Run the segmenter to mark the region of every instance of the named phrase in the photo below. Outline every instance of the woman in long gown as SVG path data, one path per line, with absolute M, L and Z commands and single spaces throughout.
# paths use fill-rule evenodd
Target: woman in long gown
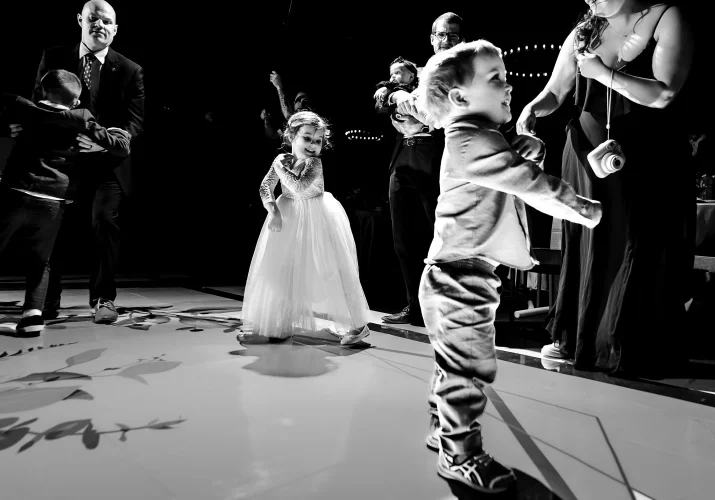
M 243 316 L 244 330 L 252 334 L 275 339 L 285 339 L 297 333 L 306 334 L 325 329 L 340 338 L 341 344 L 355 344 L 368 335 L 369 308 L 359 280 L 357 254 L 348 218 L 342 206 L 330 193 L 324 191 L 323 169 L 319 154 L 328 145 L 329 129 L 325 121 L 314 112 L 304 111 L 290 116 L 283 139 L 292 146 L 292 154 L 281 154 L 274 161 L 260 186 L 260 195 L 268 214 L 255 248 L 244 293 Z M 280 180 L 283 194 L 276 200 L 273 193 Z
M 693 265 L 693 230 L 696 200 L 692 199 L 692 174 L 688 167 L 688 144 L 682 117 L 683 99 L 677 97 L 688 76 L 692 59 L 692 40 L 679 9 L 666 4 L 633 0 L 590 0 L 588 14 L 566 38 L 547 86 L 523 111 L 517 123 L 518 133 L 533 133 L 536 118 L 552 113 L 567 100 L 574 90 L 580 117 L 569 124 L 567 141 L 563 154 L 563 179 L 572 184 L 580 195 L 601 201 L 603 208 L 602 224 L 591 230 L 565 221 L 563 231 L 563 261 L 554 315 L 549 325 L 554 343 L 544 347 L 541 353 L 558 358 L 574 358 L 576 369 L 595 369 L 625 375 L 654 376 L 682 359 L 684 341 L 680 337 L 685 315 L 686 278 Z M 621 144 L 626 160 L 622 170 L 599 179 L 585 157 L 608 138 L 608 87 L 612 87 L 610 103 L 610 138 Z

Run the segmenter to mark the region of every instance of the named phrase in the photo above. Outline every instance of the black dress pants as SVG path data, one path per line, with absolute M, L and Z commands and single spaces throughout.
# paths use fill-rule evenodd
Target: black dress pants
M 69 221 L 83 225 L 86 220 L 84 214 L 91 208 L 91 234 L 89 238 L 90 252 L 90 285 L 89 304 L 93 308 L 99 299 L 115 301 L 117 295 L 115 277 L 119 255 L 120 242 L 119 209 L 124 196 L 122 189 L 116 180 L 105 180 L 83 188 L 80 197 L 78 211 L 79 221 L 75 220 Z M 56 250 L 52 255 L 50 263 L 50 276 L 48 290 L 44 310 L 59 310 L 62 289 L 61 280 L 67 253 L 72 251 L 73 243 L 67 236 L 67 228 L 62 229 Z
M 438 137 L 421 137 L 415 142 L 403 138 L 393 164 L 390 179 L 389 198 L 392 222 L 394 246 L 401 269 L 406 289 L 408 304 L 415 312 L 419 311 L 418 289 L 425 259 L 434 234 L 435 211 L 439 194 L 439 169 L 443 148 L 443 141 Z

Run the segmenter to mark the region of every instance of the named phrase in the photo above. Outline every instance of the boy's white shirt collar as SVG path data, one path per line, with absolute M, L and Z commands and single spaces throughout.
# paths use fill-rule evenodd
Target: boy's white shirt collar
M 51 102 L 47 100 L 42 100 L 38 102 L 47 106 L 63 110 L 71 110 L 71 108 L 61 104 Z
M 99 60 L 100 64 L 104 64 L 107 54 L 108 54 L 109 46 L 108 46 L 103 49 L 97 52 L 93 52 L 94 56 Z M 79 50 L 79 58 L 83 60 L 84 56 L 92 52 L 86 47 L 84 43 L 80 43 Z

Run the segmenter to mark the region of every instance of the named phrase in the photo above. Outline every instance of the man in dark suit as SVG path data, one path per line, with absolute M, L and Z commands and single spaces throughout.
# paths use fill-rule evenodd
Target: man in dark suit
M 3 94 L 0 107 L 0 124 L 10 121 L 22 129 L 10 154 L 0 185 L 0 255 L 12 239 L 18 239 L 26 262 L 26 290 L 23 314 L 14 335 L 20 337 L 38 337 L 44 327 L 41 310 L 45 302 L 49 276 L 49 260 L 66 206 L 73 202 L 80 175 L 79 161 L 84 154 L 77 144 L 77 138 L 81 137 L 101 145 L 111 155 L 125 157 L 129 154 L 131 137 L 128 132 L 117 128 L 106 129 L 98 125 L 88 109 L 76 109 L 83 84 L 75 74 L 64 70 L 52 70 L 42 78 L 42 98 L 36 105 L 22 97 Z
M 425 119 L 415 107 L 415 94 L 397 89 L 386 98 L 386 106 L 396 105 L 398 113 L 404 118 L 403 122 L 391 120 L 398 134 L 390 165 L 390 175 L 389 198 L 392 222 L 394 246 L 401 269 L 407 294 L 408 305 L 400 312 L 382 317 L 383 322 L 395 324 L 406 323 L 424 327 L 418 297 L 418 290 L 425 259 L 434 234 L 435 211 L 439 194 L 439 172 L 444 143 L 444 132 L 440 129 L 436 130 L 424 123 Z M 464 40 L 462 29 L 462 17 L 450 12 L 437 17 L 432 26 L 431 43 L 435 54 L 451 47 Z M 379 91 L 375 95 L 377 102 L 384 98 L 378 96 Z
M 81 106 L 87 108 L 103 126 L 116 127 L 129 132 L 134 140 L 142 131 L 144 116 L 144 94 L 143 71 L 140 66 L 110 48 L 117 32 L 116 15 L 111 5 L 103 0 L 91 0 L 86 3 L 77 18 L 82 31 L 81 44 L 47 49 L 44 53 L 38 69 L 34 100 L 38 100 L 40 89 L 39 78 L 49 70 L 62 69 L 75 73 L 82 81 Z M 78 140 L 79 147 L 85 150 L 84 161 L 92 167 L 86 169 L 90 174 L 83 179 L 86 196 L 92 206 L 92 255 L 89 305 L 95 309 L 95 323 L 111 323 L 117 320 L 115 275 L 120 243 L 120 229 L 118 223 L 119 208 L 123 199 L 132 190 L 131 157 L 121 158 L 107 154 L 103 147 L 81 136 Z M 56 317 L 60 306 L 61 284 L 61 259 L 55 251 L 51 263 L 50 283 L 43 313 L 46 319 Z

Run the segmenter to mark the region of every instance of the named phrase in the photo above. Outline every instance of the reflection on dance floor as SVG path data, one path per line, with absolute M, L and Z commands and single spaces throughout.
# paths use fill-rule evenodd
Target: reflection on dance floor
M 24 340 L 8 336 L 19 317 L 22 292 L 0 292 L 0 461 L 3 470 L 0 498 L 17 499 L 293 499 L 438 499 L 478 497 L 440 479 L 435 472 L 436 456 L 423 445 L 427 428 L 426 389 L 432 369 L 432 352 L 423 329 L 378 326 L 380 313 L 374 312 L 373 334 L 362 344 L 344 347 L 327 332 L 306 332 L 278 344 L 247 336 L 239 343 L 241 307 L 234 290 L 195 291 L 179 288 L 138 288 L 119 291 L 120 320 L 112 326 L 94 325 L 84 290 L 67 290 L 61 317 L 48 323 L 42 339 Z M 678 391 L 663 394 L 644 383 L 639 387 L 579 376 L 566 365 L 559 372 L 542 369 L 540 359 L 501 350 L 497 382 L 488 392 L 490 403 L 482 420 L 486 448 L 504 463 L 517 468 L 517 488 L 498 498 L 567 499 L 707 499 L 715 488 L 715 405 Z

